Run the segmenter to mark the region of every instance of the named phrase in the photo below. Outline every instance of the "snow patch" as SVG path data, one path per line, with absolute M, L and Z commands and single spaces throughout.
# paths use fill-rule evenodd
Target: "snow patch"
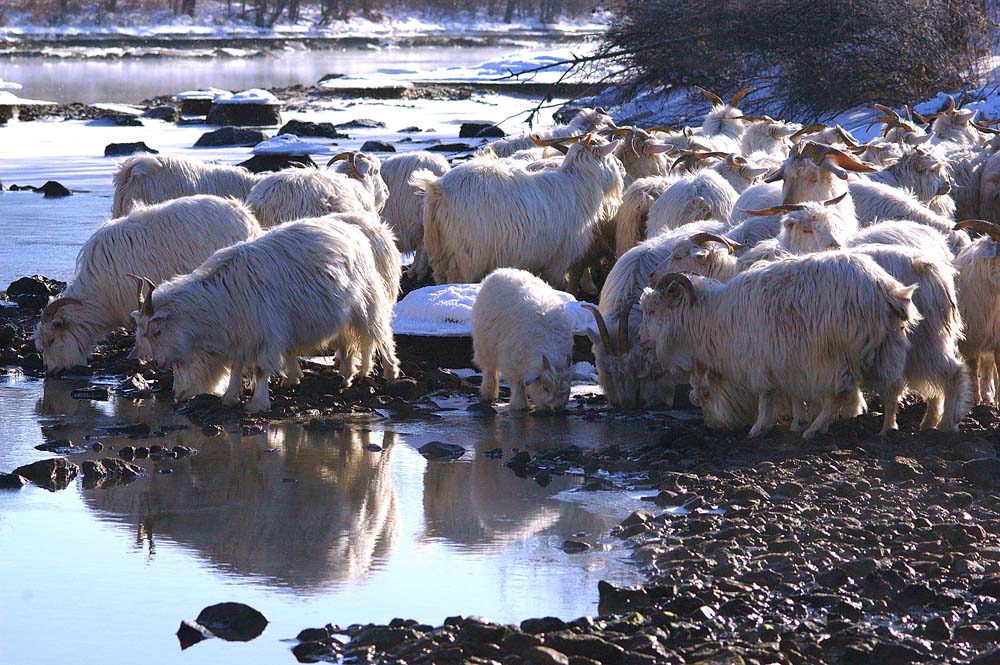
M 426 287 L 412 291 L 395 305 L 393 320 L 394 334 L 443 337 L 456 336 L 472 336 L 472 310 L 481 284 L 447 284 Z M 596 325 L 591 314 L 569 293 L 557 292 L 566 310 L 574 320 L 574 335 L 584 335 L 588 329 L 596 331 Z M 580 373 L 589 376 L 597 372 L 591 365 L 588 369 L 580 367 Z
M 231 91 L 210 87 L 204 89 L 185 91 L 174 95 L 175 100 L 214 100 L 220 96 L 232 95 Z
M 301 156 L 315 154 L 334 154 L 333 146 L 311 141 L 305 141 L 292 134 L 282 134 L 257 144 L 253 147 L 252 154 L 272 155 Z
M 270 92 L 262 89 L 255 88 L 240 92 L 235 94 L 223 91 L 215 96 L 214 103 L 222 105 L 245 104 L 274 105 L 280 105 L 282 102 L 274 95 Z

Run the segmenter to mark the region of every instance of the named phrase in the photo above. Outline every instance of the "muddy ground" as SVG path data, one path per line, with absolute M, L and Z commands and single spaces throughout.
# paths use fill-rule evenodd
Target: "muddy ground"
M 903 409 L 900 432 L 881 438 L 879 411 L 834 425 L 830 433 L 808 442 L 782 428 L 762 440 L 746 440 L 743 432 L 711 432 L 697 419 L 680 421 L 665 414 L 634 414 L 650 421 L 649 436 L 586 450 L 574 446 L 537 452 L 504 451 L 507 468 L 527 482 L 547 483 L 554 474 L 584 473 L 584 491 L 655 490 L 642 509 L 611 532 L 628 546 L 647 579 L 641 587 L 623 589 L 600 583 L 600 616 L 567 622 L 552 618 L 530 618 L 517 626 L 492 624 L 474 617 L 455 617 L 436 627 L 401 618 L 386 625 L 323 626 L 304 630 L 292 654 L 302 662 L 333 661 L 392 663 L 617 664 L 640 663 L 832 663 L 1000 662 L 1000 467 L 997 410 L 978 406 L 955 434 L 916 431 L 924 406 L 918 402 Z M 447 373 L 469 350 L 446 341 L 430 351 L 425 343 L 405 345 L 400 348 L 405 377 L 396 381 L 366 380 L 345 391 L 331 368 L 307 362 L 302 386 L 286 390 L 272 385 L 273 411 L 253 418 L 206 396 L 176 407 L 197 426 L 219 430 L 265 428 L 268 420 L 293 418 L 316 428 L 342 426 L 343 421 L 382 417 L 376 409 L 396 418 L 435 417 L 427 394 L 440 391 L 475 395 L 476 383 Z M 43 374 L 29 338 L 42 303 L 61 288 L 58 283 L 32 279 L 16 298 L 22 306 L 0 309 L 0 361 L 31 375 Z M 131 340 L 123 331 L 101 346 L 91 366 L 76 373 L 143 377 L 135 398 L 169 391 L 170 375 L 125 359 Z M 572 416 L 594 419 L 623 417 L 607 409 L 602 396 L 581 394 L 569 406 Z M 567 556 L 584 556 L 585 544 L 566 541 Z M 478 410 L 478 417 L 493 417 L 489 407 Z

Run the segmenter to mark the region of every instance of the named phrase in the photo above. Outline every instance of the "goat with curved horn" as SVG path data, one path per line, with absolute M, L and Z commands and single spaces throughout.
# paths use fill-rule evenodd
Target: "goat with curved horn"
M 755 91 L 757 89 L 753 87 L 747 87 L 736 92 L 732 97 L 730 102 L 730 106 L 737 107 L 742 100 L 749 94 Z
M 43 310 L 41 316 L 41 322 L 44 323 L 51 321 L 57 311 L 63 307 L 69 305 L 83 305 L 82 301 L 76 298 L 70 297 L 62 297 L 49 302 Z
M 610 336 L 607 325 L 600 311 L 596 306 L 589 304 L 582 304 L 583 308 L 591 312 L 595 320 L 603 344 L 607 353 L 612 355 L 616 355 L 614 348 L 611 343 Z
M 743 245 L 727 237 L 707 232 L 702 232 L 691 235 L 690 240 L 697 245 L 702 245 L 707 242 L 716 242 L 726 246 L 729 254 L 733 254 L 737 250 L 743 248 Z
M 700 86 L 694 86 L 700 93 L 712 102 L 713 106 L 725 106 L 725 102 L 719 97 L 713 93 L 704 88 Z
M 968 219 L 958 222 L 953 228 L 954 231 L 968 230 L 973 231 L 987 235 L 994 240 L 1000 242 L 1000 225 L 984 220 L 974 219 Z

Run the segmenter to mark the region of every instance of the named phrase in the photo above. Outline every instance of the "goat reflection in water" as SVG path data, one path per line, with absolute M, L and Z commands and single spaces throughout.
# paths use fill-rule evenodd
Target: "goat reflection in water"
M 395 434 L 386 432 L 381 454 L 364 449 L 372 440 L 369 431 L 309 432 L 296 425 L 272 425 L 269 435 L 247 436 L 232 434 L 207 439 L 194 427 L 142 443 L 169 446 L 180 444 L 199 448 L 199 455 L 171 464 L 175 472 L 167 476 L 153 472 L 132 484 L 83 491 L 83 501 L 103 519 L 139 526 L 138 539 L 150 545 L 163 538 L 190 548 L 213 563 L 241 575 L 264 577 L 279 585 L 303 588 L 359 579 L 368 574 L 377 561 L 388 558 L 398 540 L 399 516 L 390 472 Z M 67 414 L 72 423 L 71 427 L 43 428 L 43 437 L 54 439 L 81 435 L 106 422 L 123 423 L 143 421 L 155 426 L 178 419 L 167 404 L 164 409 L 139 408 L 123 399 L 98 406 L 69 398 L 70 387 L 49 380 L 37 410 L 41 415 Z M 106 446 L 136 445 L 135 440 L 105 440 Z M 102 408 L 113 405 L 113 420 Z M 142 464 L 153 471 L 154 464 Z

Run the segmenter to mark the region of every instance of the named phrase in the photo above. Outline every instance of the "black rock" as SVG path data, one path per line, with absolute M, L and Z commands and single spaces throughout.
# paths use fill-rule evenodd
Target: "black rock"
M 281 124 L 280 105 L 258 104 L 213 104 L 207 114 L 206 119 L 206 124 L 224 126 L 276 126 Z
M 28 481 L 23 477 L 15 473 L 12 474 L 0 472 L 0 489 L 21 489 Z
M 396 152 L 395 148 L 389 143 L 377 140 L 368 140 L 362 145 L 361 150 L 363 152 Z
M 206 99 L 187 99 L 181 100 L 181 105 L 180 114 L 183 116 L 205 116 L 211 109 L 214 103 L 212 99 Z
M 121 113 L 106 113 L 98 117 L 94 122 L 97 124 L 109 124 L 122 127 L 140 127 L 144 126 L 141 120 L 137 117 L 132 115 Z
M 123 460 L 129 461 L 134 460 L 136 456 L 135 452 L 135 448 L 131 446 L 127 446 L 119 449 L 117 455 Z
M 19 308 L 33 311 L 40 310 L 46 306 L 51 296 L 56 295 L 65 287 L 65 283 L 58 283 L 39 275 L 35 275 L 28 277 L 21 277 L 9 284 L 6 291 L 7 297 L 17 303 Z
M 291 649 L 298 662 L 305 663 L 327 662 L 334 663 L 340 662 L 341 657 L 339 643 L 328 641 L 324 642 L 318 641 L 303 641 Z
M 0 327 L 0 348 L 9 347 L 17 337 L 19 332 L 17 327 L 10 323 L 3 323 Z
M 565 630 L 568 625 L 562 620 L 555 617 L 545 617 L 541 618 L 535 618 L 527 619 L 521 622 L 520 627 L 523 632 L 534 635 L 537 634 Z
M 135 459 L 145 459 L 149 457 L 150 453 L 149 449 L 144 446 L 139 446 L 135 448 Z
M 329 642 L 331 638 L 330 631 L 325 627 L 321 628 L 309 628 L 301 630 L 296 637 L 297 640 L 301 642 Z
M 336 129 L 365 129 L 384 128 L 386 127 L 385 123 L 379 121 L 368 119 L 356 119 L 348 122 L 335 125 Z
M 966 462 L 961 466 L 961 471 L 965 478 L 974 486 L 984 489 L 991 489 L 996 483 L 1000 482 L 1000 460 L 993 458 L 978 458 Z
M 42 193 L 47 198 L 59 198 L 69 196 L 73 193 L 70 190 L 60 183 L 55 181 L 48 181 L 34 191 Z
M 479 123 L 472 122 L 468 123 L 462 123 L 459 134 L 459 138 L 479 138 L 483 137 L 490 138 L 502 138 L 507 135 L 497 126 L 486 123 Z
M 86 448 L 77 446 L 68 440 L 62 439 L 38 445 L 34 449 L 46 452 L 50 452 L 62 455 L 69 454 L 79 454 L 87 451 Z
M 227 126 L 204 134 L 195 142 L 194 147 L 244 146 L 252 146 L 263 141 L 267 140 L 267 136 L 259 130 L 238 128 L 231 126 Z
M 428 459 L 456 459 L 464 455 L 465 451 L 464 447 L 454 444 L 449 444 L 437 441 L 432 441 L 418 448 L 419 453 Z
M 197 643 L 214 636 L 205 627 L 191 621 L 183 620 L 176 634 L 182 650 L 183 650 Z
M 204 426 L 201 431 L 206 436 L 212 437 L 217 436 L 225 432 L 221 426 L 212 424 Z
M 159 151 L 151 148 L 143 142 L 130 142 L 126 143 L 112 143 L 107 145 L 104 150 L 104 157 L 128 156 L 137 153 L 142 153 L 159 154 Z
M 343 78 L 346 74 L 338 73 L 326 73 L 318 80 L 318 84 L 329 80 L 333 80 Z
M 186 446 L 178 445 L 173 447 L 171 452 L 179 459 L 184 458 L 196 453 L 196 450 Z
M 245 604 L 233 602 L 226 602 L 204 608 L 196 619 L 198 624 L 208 629 L 214 635 L 226 641 L 249 641 L 260 635 L 268 624 L 266 617 L 258 611 Z
M 298 156 L 284 155 L 254 155 L 252 158 L 237 164 L 253 173 L 275 172 L 289 168 L 304 168 L 306 167 L 317 168 L 316 163 L 307 155 Z
M 420 638 L 422 634 L 410 628 L 389 626 L 372 626 L 356 634 L 349 644 L 350 647 L 365 646 L 373 646 L 379 649 L 388 650 L 406 641 Z
M 319 123 L 295 120 L 289 120 L 278 132 L 279 135 L 284 134 L 291 134 L 301 137 L 318 137 L 334 139 L 345 139 L 350 137 L 348 135 L 338 132 L 336 127 L 332 123 L 324 122 Z
M 117 480 L 128 483 L 145 475 L 145 469 L 121 459 L 109 458 L 103 458 L 99 460 L 89 460 L 82 463 L 83 480 L 91 482 L 106 479 Z
M 176 122 L 179 117 L 177 110 L 171 106 L 161 105 L 146 110 L 142 115 L 142 117 L 166 121 L 167 122 Z
M 581 541 L 567 540 L 562 545 L 562 550 L 569 554 L 585 552 L 591 549 L 591 546 L 587 543 Z
M 377 444 L 369 444 L 365 446 L 365 449 L 370 452 L 380 452 L 384 449 L 383 448 Z
M 387 382 L 383 389 L 385 394 L 401 398 L 405 400 L 413 400 L 419 397 L 422 391 L 422 387 L 415 379 L 404 377 Z
M 53 458 L 43 460 L 19 467 L 13 470 L 12 474 L 21 476 L 42 487 L 52 490 L 64 489 L 80 472 L 79 467 L 64 458 Z
M 468 152 L 474 150 L 474 146 L 464 143 L 444 143 L 431 146 L 427 148 L 428 151 L 437 152 Z
M 399 133 L 418 133 L 423 132 L 421 128 L 414 126 L 410 126 L 399 130 Z
M 104 386 L 87 386 L 89 387 L 73 390 L 70 395 L 74 399 L 102 401 L 108 401 L 110 394 L 108 388 Z
M 482 455 L 490 458 L 499 459 L 503 457 L 503 450 L 500 448 L 495 448 L 488 451 L 485 451 Z

